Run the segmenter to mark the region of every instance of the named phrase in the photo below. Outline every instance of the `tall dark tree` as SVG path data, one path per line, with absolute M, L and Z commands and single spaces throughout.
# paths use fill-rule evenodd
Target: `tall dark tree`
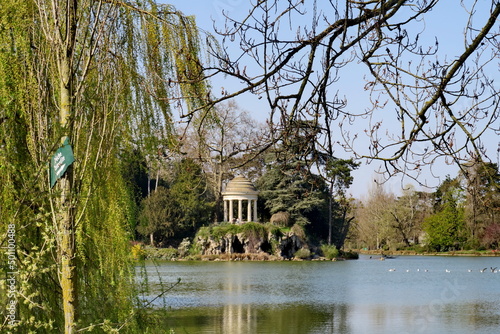
M 175 163 L 173 173 L 173 179 L 169 189 L 171 200 L 170 206 L 173 214 L 171 219 L 175 221 L 177 225 L 177 233 L 184 234 L 189 232 L 192 236 L 199 227 L 209 223 L 211 219 L 214 207 L 214 195 L 209 186 L 206 175 L 199 164 L 192 159 L 187 158 Z
M 497 164 L 491 163 L 485 163 L 476 161 L 463 165 L 466 194 L 467 198 L 466 215 L 468 223 L 469 235 L 469 242 L 471 246 L 476 247 L 480 244 L 480 240 L 483 236 L 486 228 L 492 224 L 498 223 L 496 222 L 500 208 L 500 175 Z
M 278 146 L 268 156 L 266 163 L 266 172 L 257 182 L 258 189 L 261 191 L 260 196 L 264 202 L 266 209 L 272 214 L 280 212 L 289 212 L 292 221 L 303 226 L 313 222 L 309 228 L 315 227 L 319 224 L 325 224 L 328 220 L 326 214 L 328 191 L 326 184 L 320 176 L 312 172 L 311 167 L 314 162 L 316 153 L 314 143 L 309 140 L 317 130 L 311 122 L 296 122 L 295 127 L 286 135 Z
M 327 160 L 325 168 L 327 181 L 330 183 L 329 189 L 328 208 L 328 244 L 334 243 L 337 249 L 341 249 L 349 232 L 351 222 L 354 218 L 353 213 L 352 200 L 347 196 L 346 192 L 354 180 L 351 172 L 359 167 L 359 163 L 354 162 L 352 159 L 338 159 L 334 158 Z

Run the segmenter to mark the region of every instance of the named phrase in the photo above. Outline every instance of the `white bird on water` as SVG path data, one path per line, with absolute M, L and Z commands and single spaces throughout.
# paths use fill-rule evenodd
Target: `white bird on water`
M 451 271 L 447 269 L 445 271 L 448 273 L 452 272 Z
M 397 270 L 394 268 L 389 269 L 390 272 L 393 272 Z

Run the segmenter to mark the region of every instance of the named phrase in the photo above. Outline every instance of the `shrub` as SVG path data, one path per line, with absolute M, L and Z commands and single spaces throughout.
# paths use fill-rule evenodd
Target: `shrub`
M 294 253 L 294 257 L 301 259 L 307 259 L 311 257 L 311 252 L 310 250 L 305 248 L 301 248 Z
M 345 259 L 359 259 L 359 254 L 357 252 L 349 251 L 346 251 L 342 252 L 342 257 Z
M 151 259 L 167 260 L 171 260 L 177 257 L 178 253 L 177 249 L 169 247 L 170 248 L 149 248 L 149 247 L 145 249 L 146 253 L 146 258 Z
M 228 234 L 236 234 L 240 232 L 240 226 L 238 225 L 233 224 L 230 224 L 226 225 L 216 226 L 212 228 L 211 229 L 211 235 L 214 239 L 218 241 L 222 238 Z
M 189 249 L 189 255 L 192 256 L 196 256 L 201 255 L 202 251 L 202 247 L 199 243 L 195 241 L 196 242 L 191 243 L 191 245 Z
M 145 256 L 145 251 L 142 246 L 141 244 L 137 243 L 131 247 L 131 251 L 132 257 L 134 260 L 143 260 Z
M 204 239 L 208 238 L 211 234 L 211 228 L 206 226 L 199 228 L 198 232 L 196 233 L 196 237 L 198 237 Z
M 417 244 L 412 246 L 406 249 L 408 250 L 412 250 L 416 252 L 417 253 L 424 253 L 426 250 L 425 246 L 421 244 Z
M 267 230 L 265 226 L 259 223 L 253 222 L 248 222 L 240 226 L 240 231 L 247 237 L 253 234 L 254 236 L 262 238 L 265 238 L 267 234 Z
M 291 229 L 292 234 L 293 233 L 300 238 L 304 240 L 305 240 L 306 236 L 306 234 L 304 228 L 298 224 L 294 224 Z
M 270 220 L 271 224 L 284 227 L 288 226 L 291 220 L 290 214 L 287 212 L 280 211 L 274 214 L 273 214 Z
M 321 251 L 324 257 L 328 259 L 329 260 L 331 260 L 340 256 L 340 253 L 338 249 L 333 245 L 322 245 L 321 247 Z
M 189 239 L 190 238 L 184 238 L 180 244 L 178 248 L 178 250 L 179 256 L 184 257 L 187 255 L 190 249 L 191 243 Z

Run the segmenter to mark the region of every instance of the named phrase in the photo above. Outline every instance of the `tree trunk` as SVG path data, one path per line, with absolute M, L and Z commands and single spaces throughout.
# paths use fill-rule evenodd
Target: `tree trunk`
M 75 261 L 75 223 L 73 211 L 72 196 L 73 189 L 72 184 L 72 166 L 70 166 L 63 177 L 58 181 L 60 193 L 58 204 L 59 244 L 60 269 L 61 271 L 60 282 L 62 291 L 64 316 L 65 322 L 65 333 L 70 334 L 74 333 L 76 329 L 77 280 Z M 77 0 L 68 0 L 67 5 L 67 14 L 65 28 L 65 38 L 61 47 L 59 57 L 60 85 L 60 123 L 63 134 L 61 141 L 61 145 L 66 141 L 71 130 L 69 122 L 73 107 L 73 75 L 71 66 L 76 38 L 76 20 Z
M 76 287 L 77 281 L 75 263 L 75 225 L 72 202 L 72 166 L 69 167 L 64 176 L 58 181 L 60 196 L 58 201 L 59 247 L 58 252 L 60 259 L 61 277 L 60 281 L 63 299 L 63 306 L 65 321 L 65 333 L 70 334 L 75 331 L 76 315 L 77 291 Z M 69 117 L 71 108 L 71 102 L 70 85 L 65 85 L 62 81 L 61 86 L 61 108 L 60 115 L 62 128 L 67 129 L 67 121 Z M 67 137 L 63 136 L 61 141 L 63 144 Z M 63 65 L 62 69 L 68 67 Z
M 60 179 L 58 182 L 61 193 L 59 200 L 59 250 L 61 273 L 60 283 L 62 291 L 64 316 L 65 320 L 65 333 L 68 334 L 74 333 L 75 329 L 76 317 L 77 289 L 76 285 L 77 281 L 75 262 L 75 233 L 74 218 L 71 201 L 71 172 L 67 171 L 66 176 Z
M 155 247 L 154 240 L 154 233 L 150 233 L 150 243 L 151 247 Z
M 328 245 L 331 245 L 332 243 L 332 223 L 333 225 L 332 219 L 333 209 L 332 211 L 333 201 L 333 188 L 334 186 L 332 181 L 330 184 L 329 194 L 328 207 L 328 224 L 329 228 L 328 233 Z

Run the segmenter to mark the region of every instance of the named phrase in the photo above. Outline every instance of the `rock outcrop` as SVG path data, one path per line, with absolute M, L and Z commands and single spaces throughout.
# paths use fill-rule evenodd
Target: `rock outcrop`
M 283 233 L 274 233 L 267 231 L 267 233 L 254 233 L 250 231 L 236 233 L 232 232 L 225 233 L 222 237 L 212 234 L 208 234 L 198 235 L 194 241 L 201 250 L 202 255 L 242 254 L 255 254 L 264 253 L 277 256 L 284 258 L 292 258 L 297 250 L 303 248 L 308 248 L 307 244 L 302 237 L 291 231 Z

